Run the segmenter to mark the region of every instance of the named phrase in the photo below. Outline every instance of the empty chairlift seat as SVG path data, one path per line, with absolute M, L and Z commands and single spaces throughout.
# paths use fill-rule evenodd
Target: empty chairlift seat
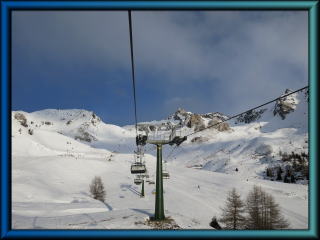
M 134 180 L 134 184 L 139 185 L 143 182 L 143 179 L 141 178 L 135 178 Z
M 165 179 L 169 179 L 170 177 L 169 172 L 165 171 L 164 170 L 162 174 L 164 180 Z
M 145 164 L 141 163 L 133 163 L 131 166 L 131 172 L 132 174 L 136 174 L 145 173 L 146 172 L 146 168 Z

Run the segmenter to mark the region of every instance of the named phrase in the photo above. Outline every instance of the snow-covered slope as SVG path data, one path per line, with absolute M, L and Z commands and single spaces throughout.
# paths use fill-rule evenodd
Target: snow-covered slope
M 187 167 L 193 167 L 211 171 L 220 172 L 237 175 L 241 178 L 266 178 L 266 168 L 275 168 L 280 167 L 284 169 L 288 166 L 292 166 L 292 162 L 286 162 L 282 161 L 282 157 L 283 153 L 308 154 L 308 109 L 307 92 L 303 91 L 291 95 L 276 102 L 236 118 L 190 136 L 177 148 L 172 151 L 172 147 L 168 146 L 164 147 L 164 154 L 165 160 L 177 165 L 183 165 Z M 229 117 L 219 113 L 195 114 L 186 111 L 182 109 L 178 109 L 175 113 L 168 118 L 166 125 L 164 120 L 141 123 L 141 128 L 142 132 L 146 132 L 151 138 L 157 135 L 161 137 L 170 135 L 170 125 L 179 126 L 176 134 L 183 136 L 211 125 L 216 124 Z M 161 128 L 165 130 L 167 125 L 168 131 L 161 131 L 156 129 Z M 284 94 L 290 93 L 290 90 L 286 90 Z M 306 183 L 302 179 L 299 183 Z M 130 130 L 130 125 L 125 127 Z
M 62 110 L 48 109 L 31 113 L 21 112 L 23 111 L 12 112 L 13 136 L 18 136 L 19 132 L 18 132 L 20 128 L 24 133 L 30 130 L 35 134 L 31 135 L 35 137 L 44 132 L 47 134 L 59 134 L 79 141 L 94 148 L 112 149 L 114 151 L 120 151 L 122 152 L 127 151 L 132 152 L 134 145 L 135 132 L 124 129 L 115 125 L 104 123 L 95 113 L 84 110 L 79 110 L 75 109 L 71 110 Z M 21 125 L 21 121 L 20 118 L 25 118 L 26 123 Z
M 104 123 L 95 113 L 84 110 L 60 110 L 48 109 L 31 113 L 20 111 L 12 111 L 12 228 L 19 228 L 150 228 L 144 222 L 154 211 L 154 184 L 146 184 L 146 197 L 139 198 L 140 187 L 133 184 L 133 177 L 130 173 L 130 165 L 133 161 L 133 151 L 135 147 L 135 131 L 134 126 L 121 127 Z M 271 181 L 265 174 L 266 168 L 272 166 L 284 167 L 293 163 L 283 161 L 280 152 L 294 153 L 308 152 L 307 95 L 302 92 L 290 96 L 283 101 L 268 105 L 261 111 L 251 113 L 229 122 L 220 127 L 213 127 L 191 136 L 177 148 L 168 145 L 164 146 L 163 158 L 166 162 L 165 167 L 170 173 L 171 178 L 164 182 L 166 215 L 172 217 L 181 228 L 192 229 L 208 229 L 211 218 L 220 215 L 228 191 L 236 187 L 243 199 L 254 184 L 261 186 L 275 197 L 292 228 L 304 229 L 308 227 L 308 188 L 307 181 L 299 180 L 297 184 L 284 183 L 280 181 Z M 172 127 L 177 126 L 177 134 L 184 135 L 216 123 L 228 117 L 220 113 L 195 114 L 180 109 L 166 120 L 139 123 L 140 133 L 147 133 L 150 137 L 170 135 Z M 107 192 L 107 199 L 105 204 L 91 198 L 89 194 L 89 184 L 94 176 L 101 176 Z M 155 180 L 155 148 L 147 144 L 145 158 L 151 179 Z

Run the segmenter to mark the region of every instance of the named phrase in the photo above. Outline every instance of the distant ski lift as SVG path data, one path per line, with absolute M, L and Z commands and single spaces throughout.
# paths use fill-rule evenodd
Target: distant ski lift
M 136 143 L 138 147 L 139 145 L 142 146 L 146 145 L 146 140 L 149 138 L 145 135 L 143 135 L 139 134 L 136 138 Z
M 134 180 L 134 184 L 139 185 L 143 182 L 143 179 L 141 178 L 135 178 Z
M 149 178 L 149 175 L 147 169 L 145 173 L 140 175 L 141 176 L 147 179 Z
M 143 147 L 138 146 L 137 151 L 133 151 L 135 152 L 134 159 L 135 157 L 135 161 L 131 166 L 131 174 L 142 174 L 147 172 L 146 167 L 143 161 L 143 158 L 144 152 L 142 148 Z
M 163 171 L 162 175 L 163 177 L 163 179 L 170 179 L 170 175 L 168 171 Z
M 145 164 L 138 162 L 134 163 L 131 166 L 131 174 L 139 174 L 144 173 L 146 172 L 146 168 Z

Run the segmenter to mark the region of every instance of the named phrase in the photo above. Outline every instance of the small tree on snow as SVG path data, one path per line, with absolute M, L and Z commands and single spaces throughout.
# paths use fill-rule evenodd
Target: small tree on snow
M 226 229 L 231 229 L 235 230 L 239 229 L 243 229 L 245 219 L 244 214 L 243 216 L 245 210 L 244 208 L 244 204 L 241 199 L 235 188 L 233 188 L 229 193 L 227 198 L 225 207 L 223 209 L 222 207 L 223 214 L 221 220 L 220 218 L 220 222 L 224 224 Z
M 90 185 L 90 193 L 91 193 L 93 198 L 103 202 L 105 201 L 106 193 L 104 186 L 102 182 L 101 177 L 97 176 L 95 176 Z

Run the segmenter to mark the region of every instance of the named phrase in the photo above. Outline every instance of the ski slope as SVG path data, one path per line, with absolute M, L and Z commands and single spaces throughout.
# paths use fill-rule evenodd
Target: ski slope
M 106 160 L 105 156 L 99 151 L 95 153 L 82 154 L 81 157 L 69 156 L 15 157 L 13 161 L 13 206 L 12 227 L 16 229 L 47 229 L 88 229 L 92 228 L 103 229 L 139 229 L 150 228 L 144 224 L 146 219 L 154 214 L 155 196 L 151 193 L 156 189 L 154 184 L 145 184 L 145 198 L 140 197 L 141 186 L 133 185 L 133 177 L 129 171 L 132 160 L 132 154 L 114 154 L 111 161 Z M 304 229 L 308 227 L 308 189 L 306 185 L 288 184 L 257 179 L 247 180 L 241 180 L 236 176 L 220 173 L 187 168 L 169 164 L 171 178 L 164 181 L 165 214 L 172 217 L 182 229 L 209 229 L 209 222 L 213 216 L 219 216 L 228 191 L 235 186 L 244 198 L 253 185 L 260 185 L 268 192 L 272 194 L 280 205 L 284 215 L 289 219 L 292 229 Z M 107 192 L 107 199 L 105 204 L 91 198 L 88 191 L 90 181 L 96 175 L 101 176 Z M 155 169 L 155 157 L 147 154 L 146 161 L 150 175 L 154 177 Z
M 155 201 L 155 184 L 145 184 L 145 198 L 140 197 L 141 186 L 133 184 L 134 177 L 130 172 L 130 166 L 134 159 L 133 152 L 135 148 L 135 131 L 134 126 L 121 127 L 105 123 L 92 112 L 80 109 L 68 110 L 49 109 L 31 113 L 20 111 L 12 111 L 12 229 L 150 229 L 144 222 L 154 213 Z M 173 151 L 171 146 L 164 146 L 163 159 L 168 162 L 163 166 L 170 172 L 170 179 L 164 179 L 164 195 L 165 215 L 171 217 L 182 229 L 212 229 L 209 224 L 213 216 L 219 217 L 228 192 L 234 187 L 240 192 L 243 200 L 254 185 L 260 186 L 267 192 L 273 195 L 279 204 L 283 214 L 289 221 L 291 229 L 308 229 L 308 185 L 302 181 L 298 185 L 263 179 L 266 167 L 281 164 L 279 152 L 299 152 L 308 151 L 307 104 L 302 93 L 294 97 L 295 110 L 286 116 L 285 121 L 273 114 L 273 107 L 268 108 L 258 120 L 247 124 L 243 123 L 230 122 L 230 129 L 226 131 L 211 129 L 195 134 Z M 94 176 L 101 176 L 107 193 L 105 204 L 93 199 L 89 193 L 89 185 Z M 147 144 L 145 157 L 147 168 L 151 179 L 155 180 L 156 151 L 153 146 Z M 193 137 L 207 138 L 204 142 L 192 142 Z M 152 124 L 160 124 L 166 121 L 152 121 Z M 194 131 L 185 127 L 182 131 Z

